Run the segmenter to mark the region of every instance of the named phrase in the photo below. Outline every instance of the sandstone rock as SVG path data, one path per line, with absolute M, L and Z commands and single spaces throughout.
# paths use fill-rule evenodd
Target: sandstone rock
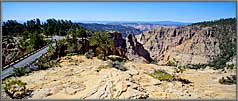
M 65 89 L 66 94 L 72 95 L 78 92 L 79 91 L 86 89 L 85 88 L 85 87 L 81 85 L 83 84 L 74 83 L 70 83 Z
M 131 75 L 138 75 L 140 73 L 136 70 L 134 69 L 130 69 L 125 72 L 129 73 Z
M 133 88 L 128 88 L 126 92 L 122 93 L 122 95 L 118 98 L 121 99 L 145 99 L 149 97 L 150 96 L 146 93 L 141 92 L 137 90 L 131 89 Z
M 115 33 L 111 33 L 111 37 L 112 37 L 114 41 L 114 45 L 113 54 L 116 55 L 121 56 L 125 56 L 126 48 L 126 40 L 124 39 L 123 38 L 122 34 L 117 32 L 113 32 Z
M 122 71 L 112 68 L 103 69 L 99 72 L 92 70 L 98 67 L 98 65 L 104 65 L 108 64 L 104 61 L 99 60 L 95 58 L 91 60 L 85 58 L 85 56 L 72 56 L 73 59 L 81 59 L 85 61 L 78 65 L 70 66 L 66 65 L 67 61 L 64 61 L 61 63 L 62 67 L 53 67 L 56 69 L 50 69 L 42 71 L 35 71 L 27 76 L 24 76 L 17 78 L 27 83 L 27 88 L 31 88 L 33 90 L 33 94 L 32 99 L 61 99 L 59 98 L 68 99 L 143 99 L 147 98 L 158 99 L 162 99 L 169 98 L 167 99 L 198 98 L 226 98 L 228 99 L 235 98 L 236 91 L 235 89 L 236 85 L 225 85 L 219 84 L 218 80 L 222 77 L 225 77 L 231 75 L 231 73 L 219 73 L 218 74 L 219 70 L 212 70 L 213 73 L 210 71 L 186 69 L 186 72 L 179 74 L 179 77 L 193 82 L 191 83 L 185 84 L 179 81 L 160 81 L 147 74 L 152 72 L 158 69 L 163 70 L 169 73 L 173 73 L 175 67 L 167 66 L 160 66 L 153 64 L 147 64 L 132 62 L 126 62 L 124 66 L 128 67 L 128 71 Z M 73 74 L 70 76 L 64 76 L 69 74 Z
M 39 89 L 34 91 L 32 94 L 33 94 L 33 98 L 40 99 L 44 98 L 53 94 L 50 89 L 51 88 L 42 88 L 44 89 Z
M 152 61 L 149 53 L 144 47 L 142 44 L 137 41 L 134 35 L 130 34 L 130 36 L 129 34 L 126 40 L 127 48 L 127 50 L 126 55 L 129 60 L 132 60 L 138 62 L 148 62 L 148 63 Z
M 213 36 L 207 36 L 207 34 L 209 35 L 214 32 L 211 27 L 207 27 L 201 28 L 197 26 L 187 26 L 185 27 L 173 27 L 169 28 L 163 27 L 159 27 L 144 33 L 140 36 L 139 40 L 143 45 L 145 49 L 149 52 L 153 60 L 160 60 L 167 61 L 173 58 L 175 58 L 182 63 L 186 64 L 190 64 L 207 63 L 209 58 L 210 57 L 216 55 L 220 52 L 218 39 L 217 39 Z

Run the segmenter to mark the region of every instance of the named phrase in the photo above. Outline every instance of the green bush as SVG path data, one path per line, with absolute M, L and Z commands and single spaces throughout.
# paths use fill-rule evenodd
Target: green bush
M 30 33 L 30 35 L 29 40 L 30 38 L 29 42 L 30 46 L 31 46 L 35 49 L 37 49 L 45 45 L 46 42 L 45 41 L 43 38 L 44 37 L 36 32 L 33 33 Z
M 37 61 L 36 63 L 38 67 L 38 69 L 43 70 L 45 70 L 51 67 L 59 66 L 59 62 L 56 61 L 58 60 L 49 60 L 45 59 L 48 57 L 44 56 L 41 56 Z
M 219 79 L 219 83 L 223 84 L 228 85 L 236 84 L 236 79 L 237 79 L 236 75 L 232 75 L 230 76 L 225 77 L 227 78 L 221 77 L 223 78 Z
M 126 71 L 127 70 L 125 66 L 122 65 L 124 64 L 118 61 L 112 61 L 114 62 L 110 62 L 107 66 L 112 67 L 118 69 L 122 71 Z
M 185 67 L 192 69 L 201 69 L 202 68 L 203 69 L 207 67 L 208 66 L 210 65 L 206 64 L 191 64 L 193 65 L 188 65 Z
M 15 68 L 13 69 L 13 73 L 11 73 L 15 76 L 16 76 L 20 77 L 18 76 L 24 76 L 27 72 L 27 68 L 25 67 L 18 67 L 20 68 Z
M 68 62 L 72 65 L 77 65 L 85 61 L 83 60 L 78 60 L 77 58 L 77 60 L 70 58 L 69 60 L 68 58 Z
M 74 46 L 71 46 L 67 45 L 67 49 L 68 53 L 75 53 L 76 51 Z
M 108 59 L 112 60 L 110 61 L 115 61 L 122 62 L 127 61 L 125 59 L 119 56 L 114 55 L 110 55 L 109 57 L 108 55 Z
M 156 64 L 159 63 L 155 60 L 153 60 L 149 63 L 152 64 Z
M 173 80 L 173 76 L 172 75 L 168 73 L 163 70 L 158 70 L 153 73 L 149 75 L 151 75 L 151 76 L 159 80 L 164 81 L 169 81 Z
M 38 67 L 38 69 L 43 70 L 44 70 L 50 67 L 48 62 L 46 58 L 43 56 L 41 56 L 37 61 L 36 63 Z
M 94 57 L 94 53 L 93 50 L 89 50 L 89 51 L 85 53 L 86 58 L 91 59 Z
M 235 65 L 233 64 L 229 64 L 225 67 L 227 67 L 227 69 L 234 69 L 235 67 Z
M 5 93 L 9 96 L 14 99 L 17 98 L 23 98 L 24 96 L 27 91 L 26 87 L 27 83 L 23 82 L 20 80 L 14 80 L 9 78 L 9 79 L 4 80 L 3 83 L 3 89 Z M 21 93 L 18 93 L 19 92 Z
M 69 53 L 65 56 L 70 56 L 79 55 L 77 53 Z
M 176 68 L 175 71 L 177 73 L 182 73 L 186 70 L 184 66 L 180 66 Z
M 53 41 L 48 39 L 47 39 L 44 41 L 48 44 L 53 43 Z
M 100 66 L 98 67 L 97 67 L 96 71 L 98 72 L 102 69 L 111 68 L 108 66 Z
M 56 47 L 51 45 L 50 45 L 48 50 L 47 55 L 49 58 L 49 59 L 53 59 L 57 58 L 56 53 L 55 55 L 56 51 Z
M 60 66 L 59 62 L 56 60 L 51 60 L 49 61 L 50 67 Z
M 177 78 L 176 80 L 182 82 L 183 84 L 187 84 L 192 83 L 192 82 L 186 79 L 181 78 Z
M 104 56 L 104 54 L 99 54 L 97 57 L 98 59 L 103 60 Z
M 208 64 L 215 69 L 223 69 L 226 65 L 225 66 L 226 62 L 228 62 L 229 59 L 227 59 L 221 56 L 219 56 L 214 59 L 213 60 L 213 61 Z
M 174 60 L 169 60 L 167 63 L 168 66 L 173 66 L 177 67 L 177 62 L 175 58 L 172 59 Z
M 29 53 L 33 51 L 34 50 L 32 46 L 28 45 L 27 47 L 26 45 L 26 53 Z
M 110 68 L 114 68 L 118 69 L 122 71 L 126 71 L 127 70 L 126 67 L 123 66 L 123 62 L 115 61 L 110 62 L 108 65 L 104 66 L 101 66 L 97 67 L 96 71 L 98 72 L 102 69 Z M 103 57 L 104 56 L 101 56 L 102 58 L 99 59 L 103 59 Z M 102 55 L 103 55 L 103 54 L 102 53 Z

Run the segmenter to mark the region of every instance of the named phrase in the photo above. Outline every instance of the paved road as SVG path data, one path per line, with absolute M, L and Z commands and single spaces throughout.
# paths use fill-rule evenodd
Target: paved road
M 46 53 L 47 53 L 47 52 L 49 48 L 49 44 L 48 46 L 34 54 L 30 56 L 15 64 L 3 70 L 1 74 L 1 79 L 3 79 L 11 75 L 13 71 L 14 68 L 17 68 L 25 66 L 32 63 L 34 61 L 41 56 Z M 52 44 L 53 46 L 56 44 Z
M 61 40 L 65 38 L 66 37 L 60 36 L 53 36 L 47 39 L 57 40 Z
M 49 48 L 49 44 L 48 46 L 41 50 L 36 53 L 35 53 L 32 55 L 24 59 L 19 62 L 18 62 L 15 64 L 5 69 L 1 72 L 1 79 L 3 79 L 11 75 L 13 71 L 14 68 L 17 68 L 25 66 L 32 63 L 34 61 L 41 56 L 46 53 L 47 53 L 47 52 Z M 64 37 L 56 36 L 54 36 L 50 39 L 56 40 L 60 40 L 64 39 Z M 55 46 L 55 43 L 51 44 L 54 46 Z

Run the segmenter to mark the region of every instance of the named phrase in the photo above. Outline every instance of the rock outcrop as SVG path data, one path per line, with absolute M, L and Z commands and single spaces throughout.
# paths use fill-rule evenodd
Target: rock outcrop
M 117 32 L 113 32 L 115 33 L 111 33 L 111 37 L 114 41 L 114 46 L 113 53 L 114 55 L 123 56 L 121 57 L 125 56 L 126 50 L 126 40 L 124 39 L 123 38 L 122 34 Z
M 147 63 L 152 61 L 151 56 L 150 58 L 150 53 L 146 50 L 142 44 L 138 42 L 134 35 L 130 34 L 130 36 L 129 34 L 126 40 L 127 47 L 126 48 L 127 50 L 126 55 L 130 61 L 131 60 L 138 62 L 147 62 Z
M 114 45 L 113 54 L 116 55 L 121 56 L 129 60 L 139 62 L 144 62 L 148 63 L 152 61 L 152 60 L 149 53 L 144 47 L 141 43 L 139 43 L 135 37 L 135 35 L 131 34 L 128 35 L 126 39 L 123 39 L 123 37 L 121 33 L 115 32 L 113 33 L 111 33 L 111 37 L 114 41 Z

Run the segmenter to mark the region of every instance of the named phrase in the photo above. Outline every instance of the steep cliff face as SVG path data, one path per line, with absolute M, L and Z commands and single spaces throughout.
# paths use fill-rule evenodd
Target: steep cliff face
M 134 35 L 130 34 L 126 39 L 126 49 L 127 49 L 126 53 L 126 57 L 130 60 L 138 62 L 144 62 L 148 63 L 152 61 L 151 56 L 150 58 L 150 53 L 146 50 L 142 44 L 138 42 Z
M 113 33 L 111 33 L 111 37 L 114 41 L 114 46 L 113 53 L 114 55 L 123 56 L 124 58 L 126 51 L 126 41 L 127 40 L 123 39 L 123 35 L 121 33 L 115 32 Z
M 207 64 L 214 60 L 214 58 L 221 56 L 227 57 L 234 57 L 234 51 L 236 51 L 236 36 L 236 26 L 235 19 L 221 20 L 213 22 L 207 22 L 195 24 L 187 26 L 182 26 L 178 27 L 174 26 L 160 26 L 154 29 L 145 32 L 139 35 L 135 35 L 131 34 L 126 37 L 125 41 L 120 34 L 114 34 L 114 41 L 115 47 L 119 47 L 123 48 L 124 55 L 130 60 L 138 62 L 145 62 L 149 63 L 153 61 L 157 61 L 161 64 L 166 64 L 170 60 L 174 58 L 180 63 L 184 65 L 189 64 Z M 225 59 L 229 61 L 230 58 L 224 58 L 222 61 Z M 218 59 L 218 63 L 222 58 Z
M 161 27 L 161 26 L 149 31 L 147 31 L 140 35 L 135 36 L 140 44 L 141 43 L 148 52 L 149 52 L 152 59 L 158 61 L 162 64 L 166 63 L 170 59 L 174 58 L 183 64 L 205 64 L 211 61 L 212 58 L 219 55 L 221 51 L 220 46 L 221 48 L 221 43 L 226 44 L 224 40 L 223 42 L 223 37 L 228 36 L 226 37 L 231 37 L 231 38 L 236 36 L 235 31 L 236 26 L 235 22 L 230 25 L 230 21 L 229 23 L 219 24 L 215 24 L 207 26 L 198 25 L 194 25 L 181 27 Z M 221 34 L 224 33 L 226 34 Z
M 122 34 L 117 32 L 110 33 L 111 35 L 111 37 L 114 41 L 114 45 L 113 54 L 116 55 L 121 56 L 129 60 L 137 62 L 144 62 L 148 63 L 152 61 L 151 56 L 150 58 L 150 54 L 144 47 L 141 43 L 139 43 L 135 37 L 135 35 L 131 34 L 128 35 L 126 39 L 123 39 L 123 38 Z
M 208 57 L 213 56 L 219 53 L 219 43 L 217 39 L 213 36 L 212 35 L 212 29 L 208 27 L 202 28 L 201 28 L 197 26 L 189 26 L 185 27 L 169 28 L 160 27 L 150 31 L 143 33 L 140 38 L 140 41 L 149 52 L 150 52 L 152 59 L 157 60 L 169 61 L 172 58 L 174 58 L 182 63 L 188 64 L 207 63 L 209 59 Z

